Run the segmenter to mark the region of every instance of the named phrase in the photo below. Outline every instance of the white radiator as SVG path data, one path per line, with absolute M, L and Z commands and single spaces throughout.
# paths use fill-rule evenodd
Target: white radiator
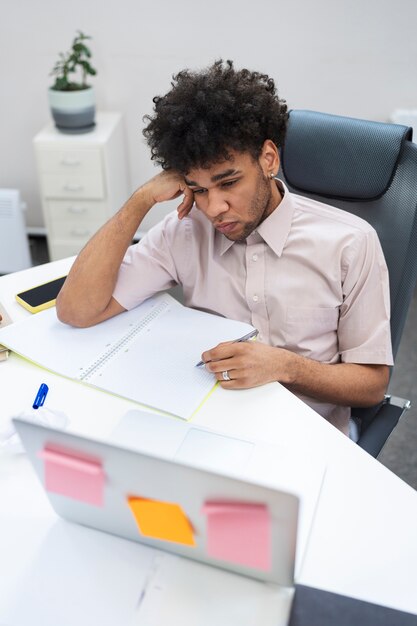
M 23 213 L 24 205 L 21 201 L 19 191 L 15 189 L 0 189 L 0 274 L 6 274 L 12 272 L 21 270 L 32 266 L 30 253 Z

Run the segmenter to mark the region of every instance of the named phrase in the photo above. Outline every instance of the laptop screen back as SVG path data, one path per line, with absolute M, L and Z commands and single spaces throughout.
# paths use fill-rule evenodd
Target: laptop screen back
M 193 455 L 193 439 L 202 437 L 198 431 L 190 432 L 180 447 L 186 446 L 175 460 L 75 435 L 15 418 L 14 423 L 31 462 L 56 512 L 65 519 L 237 573 L 286 586 L 293 585 L 299 500 L 295 495 L 254 482 L 244 481 L 222 472 L 199 468 Z M 231 443 L 232 449 L 244 462 L 247 448 Z

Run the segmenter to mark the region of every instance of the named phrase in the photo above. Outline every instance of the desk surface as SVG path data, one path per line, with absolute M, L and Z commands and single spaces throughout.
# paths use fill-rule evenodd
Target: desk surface
M 182 559 L 57 519 L 25 457 L 3 454 L 0 458 L 0 623 L 13 624 L 107 624 L 154 626 L 172 621 L 185 624 L 261 624 L 281 624 L 291 593 L 264 584 Z M 301 570 L 297 582 L 417 614 L 417 495 L 415 491 L 334 428 L 279 384 L 274 383 L 256 389 L 232 392 L 217 388 L 194 418 L 195 423 L 232 435 L 277 443 L 298 450 L 304 446 L 327 460 L 327 470 L 318 509 Z M 31 403 L 40 382 L 49 384 L 48 407 L 66 411 L 73 432 L 107 438 L 124 413 L 139 405 L 54 375 L 13 354 L 0 365 L 1 394 L 0 427 L 12 416 L 24 412 Z M 0 278 L 0 300 L 15 321 L 29 314 L 13 300 L 16 292 L 65 273 L 72 262 L 67 259 Z

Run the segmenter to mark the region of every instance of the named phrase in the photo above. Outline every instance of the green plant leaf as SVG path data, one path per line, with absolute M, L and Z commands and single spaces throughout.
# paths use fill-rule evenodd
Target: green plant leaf
M 50 74 L 56 76 L 55 82 L 52 88 L 57 90 L 68 91 L 78 90 L 87 88 L 86 81 L 86 75 L 94 76 L 97 72 L 89 63 L 87 59 L 91 59 L 91 51 L 83 42 L 91 38 L 91 36 L 85 35 L 82 31 L 78 30 L 76 36 L 73 40 L 71 48 L 66 54 L 59 52 L 59 59 L 55 64 Z M 68 74 L 74 74 L 80 69 L 80 82 L 76 82 L 76 80 L 68 81 Z

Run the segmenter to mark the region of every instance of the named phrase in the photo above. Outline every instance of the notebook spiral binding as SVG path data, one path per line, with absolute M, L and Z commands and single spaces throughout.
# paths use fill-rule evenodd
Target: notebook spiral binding
M 159 305 L 155 306 L 145 317 L 131 327 L 129 331 L 114 344 L 110 345 L 110 347 L 101 354 L 98 358 L 85 368 L 81 368 L 82 372 L 78 376 L 78 380 L 83 381 L 87 381 L 93 377 L 99 370 L 105 366 L 107 362 L 111 360 L 114 356 L 132 342 L 133 339 L 139 334 L 155 319 L 162 313 L 170 307 L 169 302 L 162 301 Z

